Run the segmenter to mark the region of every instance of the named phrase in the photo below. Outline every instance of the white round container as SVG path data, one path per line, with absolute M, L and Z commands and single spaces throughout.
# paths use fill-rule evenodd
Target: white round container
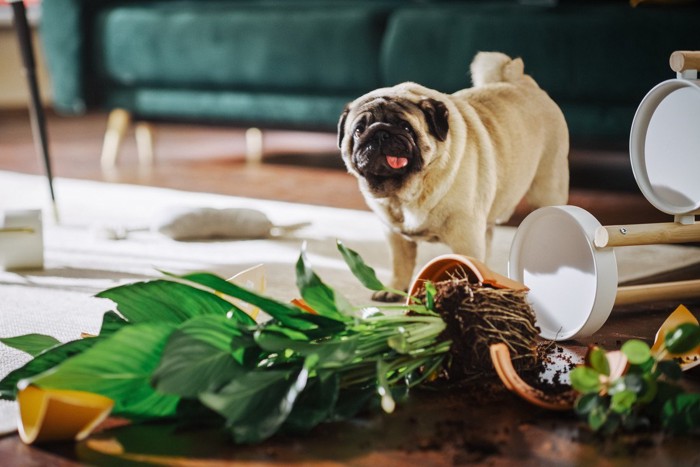
M 526 285 L 530 290 L 528 296 L 536 315 L 536 322 L 543 338 L 554 340 L 564 340 L 592 335 L 605 323 L 613 307 L 617 291 L 618 280 L 616 259 L 613 249 L 599 249 L 594 246 L 593 240 L 596 229 L 601 226 L 595 217 L 582 208 L 571 206 L 556 206 L 537 209 L 525 218 L 516 232 L 510 251 L 508 270 L 509 277 Z
M 650 203 L 662 212 L 673 215 L 689 215 L 700 211 L 700 80 L 680 79 L 671 79 L 663 82 L 654 87 L 644 98 L 638 108 L 632 124 L 630 136 L 630 159 L 635 178 L 641 191 Z

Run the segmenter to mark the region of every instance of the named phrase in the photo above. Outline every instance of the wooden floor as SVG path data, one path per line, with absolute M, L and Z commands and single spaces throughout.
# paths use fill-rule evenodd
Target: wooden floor
M 245 163 L 245 130 L 236 128 L 162 124 L 156 125 L 156 163 L 148 170 L 139 167 L 133 132 L 127 134 L 115 169 L 108 172 L 101 171 L 99 158 L 107 119 L 105 114 L 97 113 L 79 117 L 61 116 L 48 112 L 49 147 L 54 176 L 156 186 L 199 192 L 207 192 L 355 209 L 367 209 L 354 178 L 345 171 L 337 147 L 336 134 L 264 131 L 264 159 L 262 164 L 254 165 Z M 571 154 L 572 170 L 582 167 L 588 172 L 585 189 L 574 184 L 569 204 L 580 206 L 592 212 L 602 224 L 638 223 L 669 220 L 667 215 L 657 212 L 638 192 L 601 190 L 596 187 L 598 176 L 602 186 L 614 185 L 616 175 L 601 170 L 600 176 L 595 171 L 596 163 L 603 167 L 611 160 L 624 161 L 626 154 L 609 154 L 602 151 L 590 151 L 574 148 Z M 43 174 L 43 166 L 35 152 L 28 114 L 22 110 L 0 111 L 0 170 Z M 509 223 L 516 225 L 529 210 L 523 205 Z

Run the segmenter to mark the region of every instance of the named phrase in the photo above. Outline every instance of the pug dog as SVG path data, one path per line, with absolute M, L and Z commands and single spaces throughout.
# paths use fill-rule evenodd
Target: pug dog
M 338 126 L 338 142 L 346 169 L 358 179 L 359 188 L 370 208 L 381 218 L 387 229 L 393 273 L 389 286 L 396 290 L 408 290 L 414 271 L 419 240 L 444 242 L 453 252 L 486 261 L 494 226 L 509 219 L 523 198 L 533 207 L 567 204 L 569 181 L 568 157 L 569 141 L 567 124 L 559 107 L 524 70 L 523 60 L 497 52 L 479 52 L 470 65 L 473 86 L 450 95 L 410 82 L 372 91 L 348 104 L 341 115 Z M 394 292 L 379 291 L 372 298 L 379 301 L 395 301 L 402 298 Z

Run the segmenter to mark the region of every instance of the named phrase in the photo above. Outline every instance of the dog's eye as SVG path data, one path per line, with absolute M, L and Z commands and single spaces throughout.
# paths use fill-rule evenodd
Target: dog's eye
M 354 134 L 355 136 L 359 136 L 363 133 L 365 129 L 364 126 L 360 125 L 359 124 L 356 128 L 355 126 Z
M 401 128 L 405 131 L 412 134 L 413 130 L 412 128 L 408 123 L 404 122 L 401 124 Z

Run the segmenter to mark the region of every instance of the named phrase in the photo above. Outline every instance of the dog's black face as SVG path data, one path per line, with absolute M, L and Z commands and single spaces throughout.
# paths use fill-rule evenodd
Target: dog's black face
M 351 160 L 358 173 L 365 178 L 372 189 L 377 189 L 386 184 L 400 184 L 408 174 L 421 170 L 422 166 L 421 154 L 416 141 L 416 136 L 412 126 L 398 115 L 389 113 L 378 118 L 375 112 L 365 114 L 355 122 L 352 128 L 353 150 Z
M 420 142 L 421 135 L 425 135 L 427 129 L 432 136 L 444 141 L 447 133 L 447 111 L 443 103 L 433 100 L 427 99 L 417 104 L 396 98 L 381 97 L 373 99 L 360 105 L 357 109 L 347 108 L 341 117 L 339 124 L 339 142 L 346 163 L 356 174 L 365 179 L 369 188 L 375 196 L 386 196 L 402 186 L 407 177 L 422 170 L 424 163 Z M 440 128 L 436 128 L 435 115 L 438 111 L 438 116 Z

